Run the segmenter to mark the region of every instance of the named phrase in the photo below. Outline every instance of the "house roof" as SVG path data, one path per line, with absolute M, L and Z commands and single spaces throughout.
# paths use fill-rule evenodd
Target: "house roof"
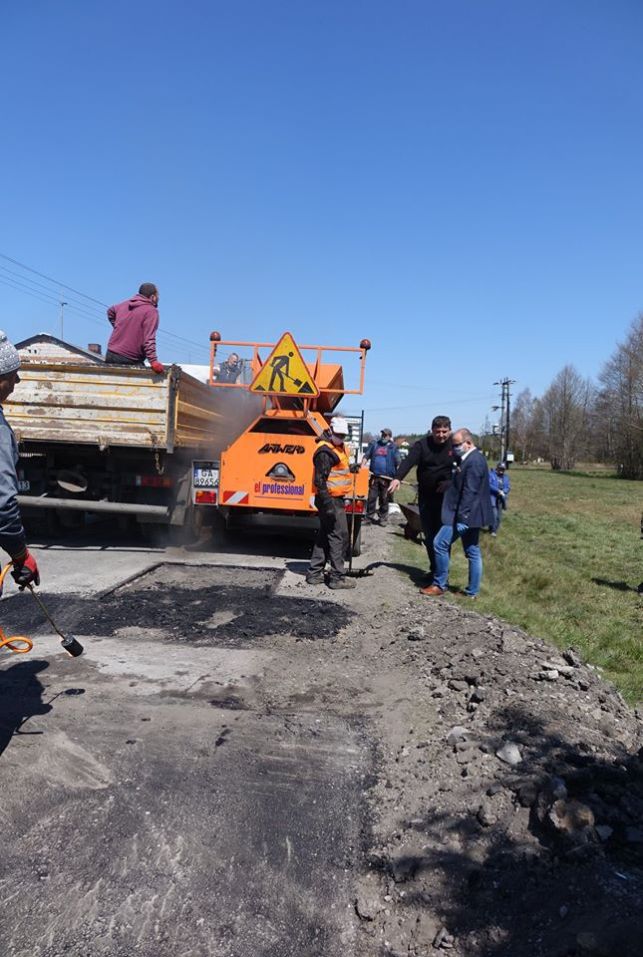
M 74 345 L 50 334 L 43 333 L 39 333 L 13 344 L 18 351 L 31 345 L 39 343 L 50 343 L 58 346 L 76 355 L 82 356 L 98 363 L 104 362 L 104 357 Z

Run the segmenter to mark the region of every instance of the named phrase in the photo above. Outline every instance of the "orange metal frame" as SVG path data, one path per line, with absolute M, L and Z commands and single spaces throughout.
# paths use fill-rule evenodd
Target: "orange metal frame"
M 259 349 L 273 350 L 278 342 L 253 342 L 217 339 L 211 340 L 210 357 L 210 373 L 209 384 L 218 388 L 249 389 L 249 384 L 243 383 L 219 383 L 214 380 L 214 369 L 216 353 L 219 346 L 234 347 L 252 350 L 252 367 L 255 376 L 265 363 L 259 353 Z M 325 353 L 332 352 L 355 353 L 360 354 L 360 380 L 358 389 L 339 389 L 319 388 L 319 394 L 327 394 L 358 395 L 363 394 L 364 388 L 366 354 L 368 349 L 361 347 L 346 347 L 311 345 L 302 345 L 296 344 L 300 352 L 314 352 L 316 356 L 313 365 L 312 375 L 315 380 L 316 371 L 322 363 L 322 358 Z M 308 404 L 317 397 L 306 398 L 302 396 L 293 396 Z
M 257 393 L 263 400 L 263 412 L 221 453 L 220 466 L 219 505 L 225 508 L 245 508 L 293 513 L 315 514 L 312 461 L 317 439 L 328 425 L 323 413 L 333 407 L 333 401 L 320 397 L 363 394 L 366 354 L 371 345 L 364 339 L 359 347 L 343 347 L 296 344 L 320 394 L 315 396 Z M 213 333 L 211 340 L 210 367 L 210 385 L 214 387 L 249 390 L 251 383 L 219 383 L 214 380 L 214 367 L 219 346 L 252 353 L 251 366 L 254 380 L 278 342 L 254 342 L 220 339 L 218 333 Z M 331 353 L 357 354 L 360 358 L 359 388 L 351 389 L 321 386 L 319 381 L 332 382 L 345 371 L 340 363 L 328 361 Z M 302 434 L 253 430 L 256 422 L 267 417 L 273 420 L 306 421 L 314 434 Z M 369 470 L 363 467 L 353 477 L 353 504 L 357 498 L 362 512 L 368 491 Z M 290 477 L 281 481 L 273 476 L 275 467 L 288 468 Z M 331 379 L 324 378 L 331 369 Z M 259 350 L 265 350 L 263 360 Z

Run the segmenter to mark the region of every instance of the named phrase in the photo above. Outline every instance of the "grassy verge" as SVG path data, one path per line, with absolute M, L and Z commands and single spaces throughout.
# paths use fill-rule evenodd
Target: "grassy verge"
M 477 612 L 496 615 L 532 634 L 552 640 L 560 648 L 575 646 L 588 662 L 600 666 L 631 703 L 643 700 L 643 598 L 636 593 L 637 584 L 643 580 L 643 545 L 639 538 L 639 523 L 643 500 L 643 482 L 624 482 L 599 472 L 563 474 L 541 469 L 514 467 L 511 471 L 512 492 L 497 539 L 482 534 L 484 573 L 481 597 L 473 604 Z M 397 560 L 425 571 L 427 564 L 425 549 L 400 537 L 396 542 Z M 464 587 L 467 577 L 467 566 L 459 542 L 454 549 L 450 577 L 452 587 Z M 409 489 L 403 488 L 401 501 L 410 500 Z

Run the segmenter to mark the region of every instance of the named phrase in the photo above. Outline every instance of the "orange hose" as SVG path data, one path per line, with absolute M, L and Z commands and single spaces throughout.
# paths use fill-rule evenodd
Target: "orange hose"
M 33 647 L 33 642 L 30 638 L 23 636 L 6 637 L 0 626 L 0 648 L 6 647 L 9 650 L 15 653 L 24 654 L 30 652 Z M 1 592 L 4 580 L 13 563 L 9 562 L 0 572 L 0 592 Z M 19 642 L 27 647 L 16 647 L 12 642 Z

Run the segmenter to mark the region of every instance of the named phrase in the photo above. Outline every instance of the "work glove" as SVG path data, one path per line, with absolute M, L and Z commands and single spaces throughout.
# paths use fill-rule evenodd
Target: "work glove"
M 157 361 L 150 362 L 151 369 L 157 374 L 162 374 L 165 372 L 165 368 L 163 364 Z
M 26 548 L 20 555 L 12 559 L 13 563 L 12 576 L 21 589 L 32 583 L 36 585 L 40 585 L 40 579 L 39 570 L 35 558 Z
M 355 474 L 359 473 L 361 469 L 361 465 L 356 463 L 354 463 L 350 465 L 350 472 L 351 474 Z

